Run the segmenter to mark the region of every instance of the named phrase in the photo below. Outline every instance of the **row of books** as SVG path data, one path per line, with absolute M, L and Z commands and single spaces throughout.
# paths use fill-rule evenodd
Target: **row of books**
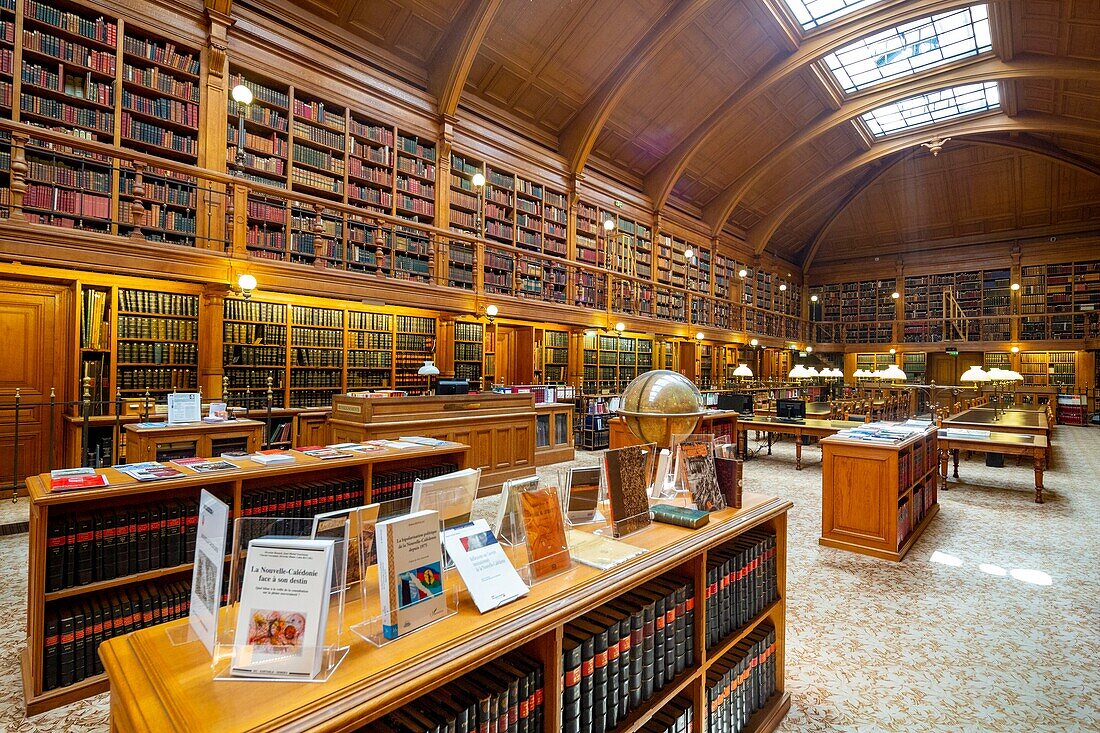
M 107 75 L 115 75 L 115 55 L 107 51 L 93 51 L 81 44 L 72 42 L 40 31 L 23 29 L 23 49 L 29 50 L 47 55 L 62 61 L 77 64 Z
M 706 618 L 706 641 L 708 650 L 739 630 L 779 598 L 777 575 L 777 542 L 775 533 L 760 529 L 750 531 L 735 540 L 708 553 L 707 565 Z
M 297 408 L 330 407 L 334 393 L 340 390 L 335 389 L 294 391 L 291 395 L 290 400 L 290 407 Z
M 82 217 L 106 220 L 110 219 L 110 197 L 91 195 L 75 190 L 65 190 L 46 185 L 29 184 L 25 192 L 23 201 L 25 207 L 47 210 Z
M 445 731 L 453 733 L 536 733 L 544 729 L 544 670 L 538 661 L 515 650 L 493 660 L 400 708 L 371 725 L 371 729 L 384 733 L 434 733 Z
M 200 62 L 196 54 L 189 53 L 181 54 L 173 43 L 162 44 L 125 35 L 123 45 L 124 52 L 130 55 L 140 57 L 153 62 L 168 66 L 192 75 L 197 76 L 200 71 Z
M 394 515 L 408 510 L 399 508 L 411 502 L 414 482 L 418 479 L 426 479 L 438 477 L 458 470 L 458 465 L 450 462 L 432 466 L 413 469 L 392 470 L 374 473 L 372 477 L 370 502 L 375 503 L 386 503 L 382 511 L 382 515 Z
M 127 112 L 122 113 L 121 134 L 123 138 L 132 141 L 150 144 L 194 156 L 197 152 L 197 138 L 180 134 L 161 127 L 133 119 Z
M 182 340 L 192 341 L 198 339 L 198 330 L 197 321 L 191 320 L 179 320 L 174 318 L 125 315 L 119 315 L 118 320 L 118 332 L 120 338 L 140 338 Z
M 236 298 L 225 299 L 223 310 L 224 318 L 232 320 L 259 321 L 278 324 L 285 323 L 287 305 L 253 300 L 247 300 Z
M 282 349 L 272 348 L 265 346 L 245 346 L 238 344 L 224 344 L 223 349 L 223 364 L 238 366 L 269 366 L 282 368 L 285 364 L 285 355 Z
M 296 484 L 249 491 L 242 494 L 241 513 L 242 518 L 258 517 L 287 518 L 310 518 L 318 514 L 352 508 L 363 504 L 364 494 L 364 484 L 362 478 L 349 478 Z
M 766 625 L 751 633 L 708 669 L 706 684 L 706 730 L 710 733 L 738 733 L 746 728 L 754 713 L 764 707 L 776 689 L 777 649 L 775 629 Z
M 123 81 L 139 85 L 151 91 L 157 91 L 194 102 L 198 102 L 200 93 L 198 85 L 190 81 L 181 81 L 157 68 L 142 68 L 126 63 L 123 68 Z
M 187 368 L 158 368 L 132 367 L 124 370 L 120 370 L 118 374 L 117 385 L 119 389 L 131 391 L 145 389 L 155 389 L 159 390 L 178 389 L 182 390 L 195 388 L 197 384 L 197 377 L 195 367 Z
M 589 733 L 610 730 L 694 663 L 694 599 L 692 583 L 665 576 L 626 593 L 566 625 L 563 640 L 562 730 L 566 733 Z
M 153 291 L 129 289 L 119 289 L 119 307 L 125 311 L 164 315 L 198 316 L 199 296 L 193 295 L 168 293 Z
M 82 348 L 99 349 L 105 349 L 109 347 L 110 337 L 110 325 L 107 310 L 110 294 L 105 291 L 90 289 L 84 289 L 82 293 L 81 330 L 81 344 Z
M 225 322 L 223 326 L 223 337 L 226 342 L 259 346 L 286 346 L 286 326 L 267 323 L 254 324 Z
M 305 367 L 339 367 L 343 365 L 343 351 L 332 349 L 317 350 L 305 348 L 294 348 L 291 357 L 291 365 Z
M 122 104 L 125 109 L 156 117 L 197 129 L 199 124 L 199 110 L 197 104 L 181 102 L 168 98 L 149 98 L 136 94 L 124 89 L 122 93 Z
M 117 346 L 117 356 L 120 363 L 132 363 L 136 362 L 154 364 L 198 364 L 198 344 L 182 344 L 155 342 L 146 343 L 140 342 L 120 342 Z
M 31 18 L 89 39 L 108 45 L 114 45 L 117 38 L 117 24 L 107 21 L 101 16 L 94 20 L 89 20 L 72 13 L 32 0 L 27 0 L 24 6 L 24 13 L 26 17 Z
M 144 628 L 186 617 L 189 611 L 190 595 L 190 581 L 157 582 L 114 590 L 48 609 L 45 615 L 43 658 L 43 690 L 51 690 L 66 687 L 104 672 L 97 651 L 103 641 Z M 223 603 L 226 595 L 224 587 L 222 593 Z
M 50 592 L 162 568 L 172 568 L 187 562 L 193 556 L 199 504 L 170 500 L 157 503 L 98 509 L 90 513 L 62 514 L 50 519 L 47 529 L 46 572 L 46 591 Z

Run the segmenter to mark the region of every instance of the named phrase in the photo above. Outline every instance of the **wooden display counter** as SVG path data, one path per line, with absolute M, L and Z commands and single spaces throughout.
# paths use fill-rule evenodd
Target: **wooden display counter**
M 216 423 L 203 422 L 172 425 L 165 423 L 154 427 L 141 423 L 128 424 L 124 426 L 126 446 L 126 459 L 128 463 L 168 460 L 190 457 L 218 457 L 224 452 L 235 451 L 255 452 L 261 449 L 265 424 L 260 421 L 248 419 L 237 419 Z
M 543 731 L 561 731 L 562 651 L 564 624 L 662 575 L 690 580 L 694 587 L 694 663 L 646 700 L 615 730 L 636 730 L 644 720 L 680 694 L 693 699 L 697 732 L 705 718 L 707 674 L 753 630 L 771 627 L 775 632 L 775 692 L 749 722 L 748 731 L 773 731 L 791 704 L 784 683 L 787 512 L 791 502 L 746 492 L 742 509 L 713 513 L 709 524 L 695 531 L 657 523 L 629 537 L 628 541 L 648 552 L 605 572 L 575 563 L 571 570 L 535 585 L 527 597 L 481 615 L 463 589 L 457 614 L 378 648 L 347 631 L 351 648 L 342 664 L 326 682 L 306 683 L 213 680 L 209 655 L 199 642 L 174 647 L 164 627 L 144 630 L 106 642 L 100 649 L 111 685 L 111 728 L 115 733 L 176 731 L 207 732 L 280 730 L 350 731 L 370 726 L 382 716 L 509 651 L 520 649 L 543 664 Z M 707 557 L 753 528 L 775 533 L 778 599 L 747 624 L 706 649 Z M 356 624 L 364 613 L 357 593 L 345 609 L 344 624 Z M 376 582 L 372 569 L 363 582 Z M 185 620 L 169 625 L 181 629 Z
M 737 431 L 738 412 L 729 410 L 711 410 L 701 417 L 693 433 L 700 434 L 710 434 L 716 437 L 726 437 L 732 442 L 735 438 Z M 615 415 L 609 419 L 609 447 L 613 449 L 640 444 L 640 440 L 634 436 L 627 427 L 624 418 Z
M 336 395 L 333 399 L 333 409 L 329 418 L 330 440 L 335 443 L 397 438 L 404 435 L 418 435 L 460 442 L 470 446 L 469 467 L 482 469 L 481 489 L 497 487 L 507 480 L 535 474 L 536 413 L 532 393 L 508 394 L 483 393 L 475 395 L 371 398 Z
M 823 456 L 821 545 L 895 561 L 902 559 L 938 511 L 937 490 L 938 444 L 934 429 L 892 445 L 874 444 L 832 436 L 821 440 Z
M 51 494 L 49 473 L 27 479 L 30 500 L 29 557 L 26 647 L 22 659 L 22 674 L 27 712 L 31 715 L 105 691 L 108 687 L 106 674 L 95 674 L 64 686 L 46 689 L 44 655 L 47 625 L 66 609 L 86 607 L 94 599 L 144 587 L 151 583 L 190 582 L 191 563 L 155 568 L 100 580 L 101 569 L 89 570 L 88 582 L 73 584 L 61 583 L 62 587 L 47 592 L 47 570 L 52 540 L 60 535 L 64 541 L 67 523 L 79 529 L 82 518 L 132 516 L 179 502 L 196 507 L 201 489 L 209 490 L 230 503 L 234 517 L 242 516 L 242 497 L 283 487 L 315 486 L 329 482 L 362 481 L 361 503 L 369 503 L 375 475 L 384 471 L 417 469 L 451 463 L 459 469 L 467 466 L 468 445 L 456 444 L 400 450 L 387 449 L 324 461 L 294 452 L 296 462 L 269 468 L 241 460 L 239 470 L 189 475 L 183 478 L 141 483 L 113 469 L 98 470 L 111 482 L 106 487 Z M 168 524 L 148 529 L 150 533 L 161 533 Z M 98 536 L 83 541 L 101 541 Z M 136 536 L 139 530 L 134 526 L 130 528 Z
M 544 466 L 566 461 L 572 461 L 575 457 L 573 425 L 572 421 L 575 408 L 572 404 L 548 403 L 535 403 L 536 419 L 535 466 Z

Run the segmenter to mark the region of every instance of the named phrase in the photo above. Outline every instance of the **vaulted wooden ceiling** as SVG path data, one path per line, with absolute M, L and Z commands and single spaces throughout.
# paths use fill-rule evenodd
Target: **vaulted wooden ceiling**
M 1044 226 L 1100 220 L 1098 207 L 1081 207 L 1077 197 L 1092 190 L 1100 165 L 1100 4 L 1095 0 L 995 0 L 989 2 L 993 51 L 845 96 L 819 60 L 827 53 L 872 32 L 975 3 L 952 0 L 880 0 L 807 33 L 784 10 L 783 0 L 359 0 L 237 0 L 236 5 L 288 9 L 354 35 L 361 51 L 435 94 L 442 114 L 460 113 L 462 105 L 499 110 L 510 120 L 530 126 L 533 139 L 549 140 L 575 172 L 590 166 L 644 188 L 658 207 L 670 206 L 701 214 L 716 233 L 724 229 L 744 238 L 750 246 L 800 261 L 825 261 L 885 246 L 901 250 L 931 239 L 968 236 L 982 220 L 988 234 L 1026 229 L 1041 218 Z M 923 92 L 980 80 L 1000 83 L 1001 110 L 876 139 L 854 120 L 873 108 Z M 1002 183 L 998 166 L 1011 168 L 1015 190 L 998 197 L 968 195 Z M 941 135 L 951 137 L 939 159 L 918 152 L 920 144 Z M 942 202 L 944 180 L 960 195 Z M 1045 218 L 1031 215 L 1033 205 L 1048 205 Z M 1009 206 L 1023 207 L 1006 230 Z M 1042 201 L 1029 195 L 1044 188 Z

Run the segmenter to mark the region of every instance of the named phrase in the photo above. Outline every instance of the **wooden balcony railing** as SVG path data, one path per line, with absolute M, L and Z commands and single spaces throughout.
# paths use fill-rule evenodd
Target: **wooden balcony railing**
M 13 221 L 50 225 L 170 245 L 196 247 L 236 257 L 251 257 L 326 270 L 343 270 L 387 279 L 414 281 L 485 296 L 500 296 L 584 308 L 611 317 L 620 315 L 652 321 L 655 329 L 663 322 L 801 342 L 807 337 L 806 323 L 799 318 L 733 303 L 728 298 L 670 285 L 433 226 L 316 195 L 293 191 L 20 123 L 0 120 L 0 179 L 7 172 L 6 200 L 0 199 L 0 214 Z

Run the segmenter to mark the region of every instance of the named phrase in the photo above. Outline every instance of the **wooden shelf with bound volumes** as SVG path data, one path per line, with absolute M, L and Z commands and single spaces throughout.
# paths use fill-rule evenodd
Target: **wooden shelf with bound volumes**
M 96 672 L 96 646 L 113 632 L 105 630 L 79 654 L 86 660 L 84 670 L 70 681 L 52 674 L 59 672 L 46 661 L 49 639 L 58 637 L 57 618 L 63 625 L 66 608 L 86 608 L 104 591 L 118 592 L 123 587 L 143 594 L 149 581 L 173 577 L 175 581 L 189 583 L 191 564 L 178 562 L 187 558 L 173 555 L 167 563 L 137 564 L 133 572 L 107 572 L 102 560 L 89 559 L 86 574 L 71 578 L 63 571 L 60 579 L 49 570 L 56 567 L 57 536 L 65 540 L 64 531 L 73 519 L 78 529 L 83 520 L 93 537 L 82 541 L 100 543 L 103 527 L 92 522 L 107 512 L 117 517 L 138 509 L 144 518 L 148 506 L 160 508 L 181 502 L 196 506 L 201 489 L 207 489 L 230 503 L 233 518 L 242 516 L 243 499 L 274 489 L 298 490 L 304 481 L 315 487 L 322 483 L 359 481 L 361 494 L 349 497 L 355 504 L 370 502 L 374 476 L 392 466 L 407 470 L 448 464 L 459 469 L 466 467 L 467 445 L 455 443 L 445 446 L 399 450 L 387 449 L 326 461 L 295 453 L 295 463 L 268 467 L 241 460 L 241 470 L 189 475 L 182 478 L 141 483 L 113 469 L 98 470 L 111 482 L 106 487 L 51 494 L 49 474 L 27 478 L 30 499 L 29 560 L 26 646 L 22 658 L 24 697 L 30 716 L 108 690 L 107 676 Z M 100 545 L 90 545 L 75 553 L 91 554 Z M 146 627 L 160 619 L 149 609 Z M 174 519 L 178 528 L 181 517 L 177 514 Z M 74 561 L 75 573 L 82 567 Z
M 519 649 L 541 664 L 543 671 L 543 730 L 562 731 L 563 636 L 568 623 L 661 577 L 688 583 L 693 591 L 693 662 L 645 699 L 615 729 L 632 731 L 680 693 L 689 697 L 694 714 L 694 733 L 704 731 L 710 674 L 719 671 L 747 638 L 760 631 L 774 632 L 774 691 L 748 722 L 746 731 L 776 730 L 791 702 L 784 683 L 787 514 L 791 502 L 752 493 L 745 495 L 742 509 L 716 512 L 707 526 L 694 530 L 657 523 L 629 537 L 628 541 L 648 551 L 606 572 L 575 563 L 570 570 L 534 586 L 527 597 L 481 615 L 463 592 L 458 613 L 379 649 L 351 634 L 350 651 L 336 674 L 324 683 L 295 685 L 293 695 L 272 694 L 270 686 L 244 681 L 214 681 L 209 656 L 200 643 L 174 647 L 164 629 L 146 630 L 107 642 L 101 650 L 111 685 L 111 726 L 113 731 L 235 731 L 287 729 L 345 731 L 373 725 L 384 716 L 511 651 Z M 708 644 L 707 614 L 708 561 L 755 529 L 775 537 L 775 587 L 779 598 L 746 623 Z M 363 612 L 358 597 L 348 602 L 344 618 L 350 624 Z
M 832 436 L 820 440 L 823 456 L 821 545 L 900 562 L 939 511 L 937 500 L 938 448 L 936 431 L 932 430 L 894 444 L 875 444 Z

